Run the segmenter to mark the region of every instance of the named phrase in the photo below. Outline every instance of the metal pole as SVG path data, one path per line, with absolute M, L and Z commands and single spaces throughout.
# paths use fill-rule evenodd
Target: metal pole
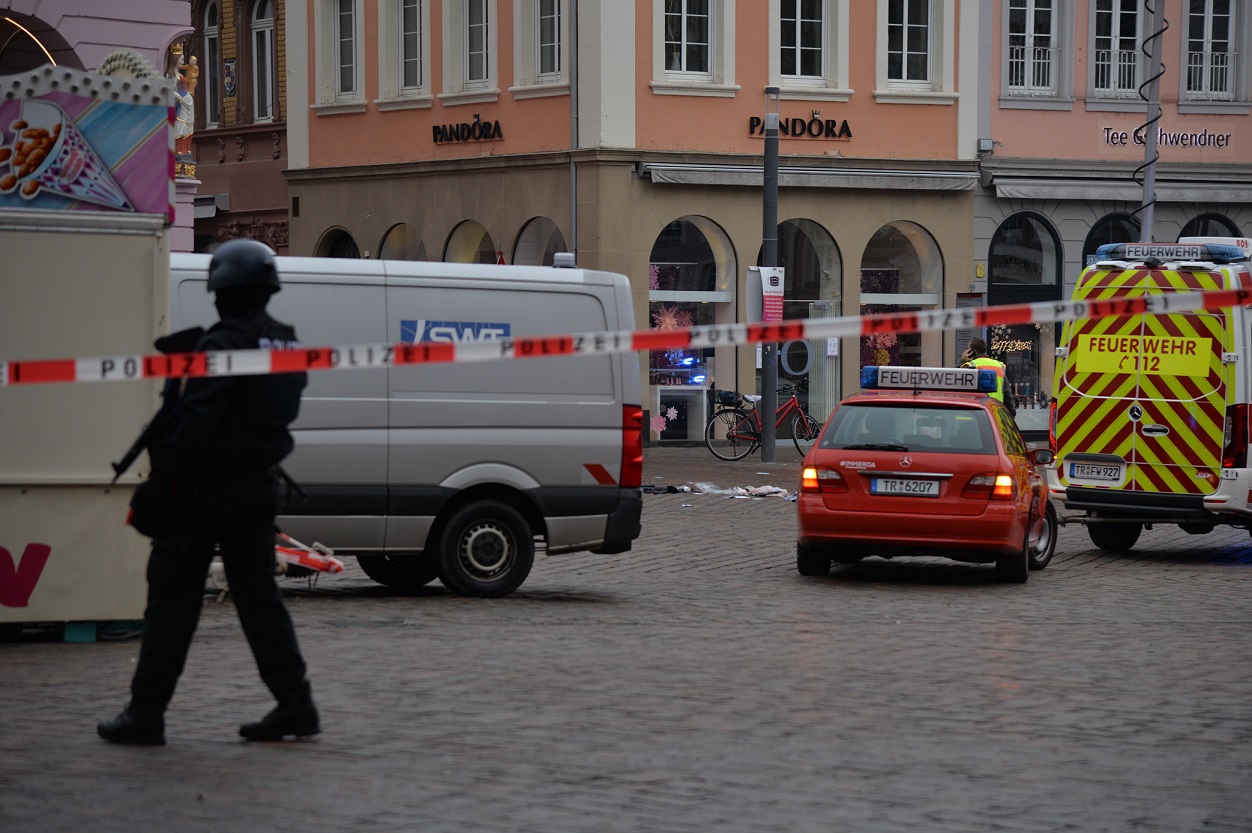
M 778 267 L 778 221 L 777 216 L 779 149 L 779 87 L 765 87 L 767 102 L 765 118 L 762 267 Z M 761 462 L 772 463 L 776 461 L 776 439 L 775 414 L 777 406 L 777 345 L 767 342 L 762 345 L 761 400 L 758 407 L 762 427 L 761 440 Z
M 1162 116 L 1160 101 L 1160 79 L 1164 72 L 1163 59 L 1163 31 L 1165 27 L 1164 0 L 1156 0 L 1150 35 L 1145 39 L 1144 50 L 1148 58 L 1146 70 L 1150 75 L 1148 82 L 1147 105 L 1147 121 L 1144 126 L 1145 162 L 1141 168 L 1144 172 L 1142 206 L 1142 223 L 1140 242 L 1151 242 L 1153 238 L 1156 163 L 1158 159 L 1158 124 Z M 1145 8 L 1150 9 L 1145 0 Z
M 578 204 L 577 167 L 575 159 L 575 152 L 579 146 L 579 111 L 578 102 L 579 98 L 578 75 L 578 33 L 577 0 L 570 3 L 570 53 L 569 57 L 570 99 L 570 119 L 571 123 L 569 168 L 570 204 L 570 224 L 571 238 L 569 242 L 569 250 L 575 254 L 575 262 L 578 263 Z

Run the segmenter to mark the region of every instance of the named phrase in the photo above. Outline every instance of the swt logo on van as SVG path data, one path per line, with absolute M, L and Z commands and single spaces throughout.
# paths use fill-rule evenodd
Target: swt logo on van
M 442 342 L 457 343 L 491 341 L 509 337 L 511 332 L 510 323 L 473 322 L 461 321 L 441 321 L 418 319 L 401 321 L 401 343 Z

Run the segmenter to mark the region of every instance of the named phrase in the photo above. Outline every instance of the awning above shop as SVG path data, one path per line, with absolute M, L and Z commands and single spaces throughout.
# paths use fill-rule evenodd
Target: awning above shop
M 779 167 L 779 187 L 809 187 L 859 189 L 890 189 L 944 191 L 972 191 L 978 183 L 977 172 L 908 170 L 792 168 Z M 641 162 L 636 164 L 636 172 L 641 177 L 649 177 L 654 184 L 715 185 L 763 187 L 763 169 L 757 166 L 686 163 L 659 163 Z
M 1087 178 L 1075 179 L 1031 177 L 1032 178 L 995 176 L 993 183 L 997 198 L 1036 199 L 1141 201 L 1144 188 L 1133 181 Z M 1158 180 L 1155 185 L 1155 198 L 1159 202 L 1252 202 L 1252 182 L 1224 182 L 1215 181 L 1180 183 L 1163 182 Z

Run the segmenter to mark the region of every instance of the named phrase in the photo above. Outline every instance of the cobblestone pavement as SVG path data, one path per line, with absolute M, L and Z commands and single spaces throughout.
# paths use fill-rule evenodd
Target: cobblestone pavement
M 456 598 L 436 584 L 408 596 L 374 585 L 354 566 L 311 589 L 296 579 L 283 582 L 311 670 L 325 732 L 314 741 L 270 745 L 241 743 L 235 728 L 270 708 L 230 605 L 209 600 L 183 682 L 169 714 L 167 748 L 116 748 L 97 739 L 93 725 L 122 706 L 139 641 L 68 644 L 28 639 L 0 644 L 0 829 L 7 833 L 74 831 L 541 831 L 545 833 L 709 831 L 909 831 L 1116 831 L 1229 833 L 1252 830 L 1252 545 L 1244 530 L 1192 537 L 1172 527 L 1150 530 L 1129 556 L 1093 551 L 1081 526 L 1064 526 L 1054 563 L 1023 586 L 998 585 L 987 567 L 933 560 L 867 561 L 817 580 L 795 572 L 793 502 L 680 492 L 645 495 L 644 534 L 629 554 L 542 556 L 522 590 L 499 601 Z M 779 446 L 777 464 L 716 462 L 704 449 L 647 449 L 646 484 L 796 487 L 798 455 Z

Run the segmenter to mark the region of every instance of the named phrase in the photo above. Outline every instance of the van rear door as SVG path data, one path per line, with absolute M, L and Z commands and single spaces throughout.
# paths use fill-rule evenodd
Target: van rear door
M 1213 493 L 1219 485 L 1228 386 L 1233 383 L 1233 365 L 1223 364 L 1222 356 L 1233 349 L 1227 309 L 1222 311 L 1082 319 L 1066 325 L 1064 343 L 1069 352 L 1058 361 L 1056 441 L 1060 480 L 1067 486 L 1113 488 L 1132 492 L 1201 496 Z M 1119 268 L 1102 270 L 1093 267 L 1084 274 L 1075 293 L 1075 300 L 1111 299 L 1223 287 L 1224 273 Z

